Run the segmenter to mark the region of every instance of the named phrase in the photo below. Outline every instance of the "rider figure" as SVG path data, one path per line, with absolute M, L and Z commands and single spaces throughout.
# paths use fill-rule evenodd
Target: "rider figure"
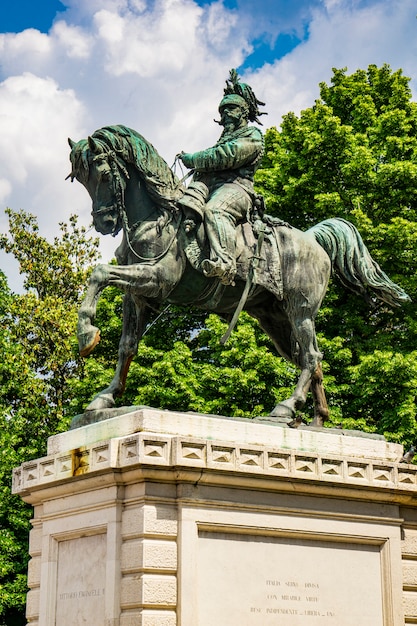
M 264 150 L 263 136 L 258 128 L 248 125 L 248 121 L 260 123 L 258 105 L 264 104 L 257 100 L 251 88 L 243 83 L 239 83 L 236 71 L 232 70 L 219 107 L 221 118 L 219 123 L 224 129 L 217 143 L 212 147 L 192 154 L 183 152 L 179 156 L 186 167 L 194 170 L 192 182 L 189 187 L 189 193 L 193 196 L 191 204 L 195 210 L 196 195 L 204 203 L 202 212 L 210 245 L 210 259 L 206 259 L 200 264 L 206 276 L 219 278 L 224 285 L 233 284 L 236 271 L 236 260 L 235 256 L 237 224 L 246 221 L 251 211 L 255 194 L 253 186 L 254 174 L 261 161 Z M 187 192 L 182 201 L 187 206 Z

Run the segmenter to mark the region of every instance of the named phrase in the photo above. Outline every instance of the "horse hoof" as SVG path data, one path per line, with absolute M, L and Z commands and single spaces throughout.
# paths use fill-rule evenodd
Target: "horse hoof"
M 295 412 L 290 407 L 283 403 L 279 403 L 273 410 L 270 414 L 270 417 L 285 418 L 292 420 L 296 419 L 295 418 Z
M 97 327 L 92 326 L 88 332 L 82 333 L 78 335 L 79 352 L 81 357 L 85 357 L 89 355 L 94 349 L 100 340 L 100 331 Z
M 87 407 L 84 412 L 90 411 L 101 410 L 115 407 L 115 402 L 112 394 L 108 393 L 110 394 L 105 394 L 97 395 Z
M 319 416 L 315 416 L 311 423 L 309 424 L 311 428 L 312 427 L 323 428 L 324 426 L 324 422 L 326 421 L 323 417 Z

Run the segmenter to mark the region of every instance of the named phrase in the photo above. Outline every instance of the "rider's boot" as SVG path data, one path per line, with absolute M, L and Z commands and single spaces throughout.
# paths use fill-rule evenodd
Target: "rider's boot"
M 204 259 L 201 264 L 201 267 L 205 276 L 210 277 L 215 277 L 219 278 L 221 283 L 225 285 L 234 285 L 234 279 L 236 272 L 235 268 L 231 265 L 225 263 L 218 259 L 216 260 Z
M 209 277 L 215 277 L 219 278 L 221 283 L 227 285 L 234 285 L 234 278 L 236 274 L 236 262 L 235 258 L 236 240 L 236 225 L 232 216 L 224 212 L 206 211 L 205 222 L 206 231 L 210 244 L 211 258 L 202 261 L 201 266 L 204 274 Z

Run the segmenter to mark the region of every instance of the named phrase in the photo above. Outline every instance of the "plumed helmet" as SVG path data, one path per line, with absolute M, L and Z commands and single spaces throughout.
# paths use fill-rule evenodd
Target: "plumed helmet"
M 230 70 L 229 79 L 226 80 L 226 87 L 224 90 L 224 96 L 219 105 L 219 112 L 227 104 L 234 104 L 241 107 L 244 110 L 248 120 L 254 122 L 261 124 L 258 117 L 267 113 L 259 111 L 259 106 L 264 106 L 264 103 L 257 99 L 251 87 L 248 85 L 239 81 L 239 77 L 236 70 Z
M 249 113 L 249 107 L 245 99 L 239 95 L 232 93 L 224 96 L 221 101 L 218 108 L 220 113 L 226 105 L 233 104 L 240 107 L 245 110 L 248 117 Z

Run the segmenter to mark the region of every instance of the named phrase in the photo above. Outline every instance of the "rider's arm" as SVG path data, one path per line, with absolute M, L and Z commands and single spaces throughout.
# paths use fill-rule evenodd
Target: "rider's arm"
M 191 154 L 185 153 L 181 154 L 181 159 L 186 166 L 202 172 L 235 169 L 253 163 L 261 158 L 263 151 L 263 142 L 261 133 L 257 128 L 253 127 L 250 134 L 229 140 L 224 142 L 220 142 L 211 148 Z

